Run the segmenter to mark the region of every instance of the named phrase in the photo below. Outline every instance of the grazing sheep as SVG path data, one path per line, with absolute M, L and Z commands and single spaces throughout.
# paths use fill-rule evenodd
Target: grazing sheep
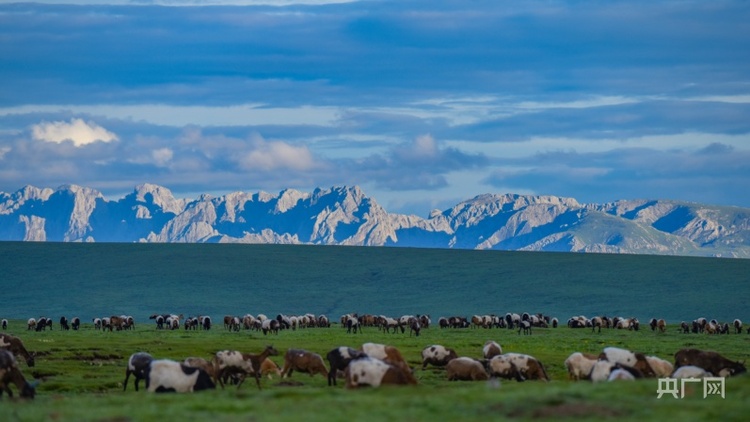
M 743 362 L 738 362 L 732 361 L 715 352 L 696 349 L 681 349 L 675 355 L 675 368 L 686 366 L 696 366 L 704 369 L 709 372 L 718 376 L 724 377 L 736 375 L 746 372 L 746 368 Z
M 409 320 L 410 334 L 410 338 L 412 333 L 414 333 L 416 338 L 420 335 L 421 325 L 421 324 L 418 318 L 414 317 L 413 317 Z
M 36 330 L 37 322 L 35 318 L 29 318 L 27 321 L 27 330 Z
M 644 354 L 630 351 L 625 349 L 613 347 L 606 347 L 600 355 L 598 359 L 603 359 L 615 363 L 635 368 L 642 372 L 645 377 L 655 377 L 656 374 L 649 364 Z
M 733 322 L 733 326 L 735 330 L 735 334 L 741 334 L 742 332 L 742 321 L 739 319 L 735 319 Z
M 328 368 L 326 368 L 322 358 L 319 354 L 300 349 L 288 349 L 285 355 L 283 368 L 281 372 L 283 378 L 290 377 L 293 371 L 295 370 L 309 373 L 311 377 L 316 374 L 320 374 L 327 378 L 329 374 Z
M 430 364 L 434 366 L 444 367 L 452 360 L 458 357 L 457 353 L 453 349 L 447 348 L 441 345 L 433 345 L 427 347 L 422 350 L 422 364 L 423 362 L 422 370 L 426 369 L 427 365 Z
M 497 342 L 490 340 L 485 342 L 483 349 L 483 355 L 484 359 L 490 359 L 498 355 L 502 355 L 502 348 Z
M 76 331 L 80 329 L 80 318 L 78 317 L 73 317 L 71 321 L 71 325 L 72 329 Z
M 568 371 L 569 378 L 573 380 L 586 380 L 590 379 L 591 372 L 598 359 L 597 356 L 590 354 L 578 352 L 574 352 L 566 359 L 564 363 Z
M 8 324 L 8 320 L 6 319 L 2 319 L 1 325 L 2 323 L 2 328 L 3 330 L 7 329 Z
M 337 384 L 336 379 L 337 371 L 345 371 L 346 368 L 352 360 L 361 358 L 367 356 L 364 352 L 353 349 L 353 348 L 342 346 L 343 347 L 338 347 L 330 351 L 327 355 L 327 359 L 329 363 L 328 384 L 330 386 Z
M 657 377 L 663 378 L 664 377 L 669 377 L 673 370 L 674 369 L 672 363 L 660 358 L 653 356 L 645 356 L 649 364 L 654 371 Z
M 351 389 L 363 386 L 379 387 L 381 385 L 415 385 L 419 383 L 414 376 L 412 370 L 403 362 L 392 364 L 387 363 L 379 359 L 368 356 L 353 360 L 345 370 L 346 384 L 346 388 Z
M 505 378 L 515 378 L 519 381 L 519 377 L 524 379 L 549 381 L 549 378 L 542 363 L 535 358 L 529 355 L 517 353 L 507 353 L 492 358 L 489 362 L 490 368 L 490 375 L 495 375 L 492 371 L 504 373 L 504 375 L 496 374 Z M 514 374 L 511 367 L 515 367 L 519 376 Z M 504 369 L 499 371 L 496 369 Z
M 468 357 L 458 357 L 449 361 L 446 366 L 447 377 L 449 381 L 461 380 L 470 381 L 483 381 L 488 379 L 488 374 L 481 362 Z
M 609 375 L 608 380 L 609 381 L 622 380 L 633 381 L 637 378 L 633 374 L 625 369 L 619 368 L 615 368 L 617 369 L 612 370 Z
M 277 376 L 282 377 L 282 373 L 281 369 L 277 363 L 273 361 L 269 358 L 266 358 L 261 364 L 261 376 L 266 375 L 270 381 L 272 378 L 272 374 L 276 374 Z
M 244 381 L 245 375 L 254 375 L 258 389 L 261 389 L 260 379 L 261 375 L 260 369 L 263 361 L 269 356 L 275 356 L 279 353 L 272 345 L 268 345 L 260 354 L 251 354 L 234 351 L 225 350 L 216 353 L 213 360 L 214 370 L 214 377 L 223 388 L 224 386 L 223 378 L 228 375 L 235 374 L 239 374 L 241 378 L 238 384 L 238 389 Z
M 9 397 L 13 398 L 13 393 L 10 388 L 10 384 L 15 384 L 20 393 L 20 397 L 25 398 L 33 399 L 35 395 L 35 388 L 36 384 L 31 384 L 26 381 L 13 354 L 7 350 L 0 350 L 0 399 L 3 392 L 7 393 Z
M 679 379 L 688 378 L 700 378 L 713 377 L 713 374 L 697 366 L 687 365 L 689 366 L 682 366 L 678 368 L 671 374 L 671 378 Z
M 609 381 L 612 373 L 616 371 L 626 371 L 634 378 L 643 378 L 644 376 L 640 370 L 630 366 L 606 360 L 600 360 L 595 363 L 589 376 L 590 380 L 595 383 L 605 381 Z M 621 374 L 619 376 L 621 377 L 626 376 Z
M 371 343 L 364 343 L 361 350 L 366 354 L 371 357 L 382 360 L 387 363 L 392 364 L 396 364 L 401 363 L 406 364 L 406 361 L 396 347 L 381 344 Z
M 134 376 L 135 391 L 139 390 L 138 384 L 141 379 L 146 379 L 150 363 L 154 360 L 150 354 L 145 352 L 138 352 L 131 355 L 128 361 L 126 369 L 126 376 L 123 385 L 123 391 L 125 391 L 127 387 L 129 378 L 132 373 Z
M 14 355 L 23 357 L 29 367 L 34 367 L 35 363 L 34 354 L 28 352 L 20 338 L 4 333 L 0 333 L 0 350 L 7 350 L 14 354 Z
M 161 360 L 152 360 L 150 363 L 146 373 L 146 387 L 149 392 L 191 392 L 215 388 L 215 384 L 207 372 L 202 369 L 188 366 L 178 362 L 166 359 Z
M 518 332 L 519 336 L 523 330 L 523 335 L 530 335 L 532 334 L 531 327 L 531 323 L 528 321 L 520 321 L 518 324 L 519 328 Z
M 490 377 L 497 377 L 505 379 L 514 379 L 519 382 L 526 381 L 519 370 L 511 359 L 504 355 L 497 355 L 486 362 L 486 369 Z
M 203 369 L 212 379 L 216 378 L 214 373 L 215 369 L 212 362 L 200 357 L 189 357 L 184 359 L 182 363 L 187 366 Z

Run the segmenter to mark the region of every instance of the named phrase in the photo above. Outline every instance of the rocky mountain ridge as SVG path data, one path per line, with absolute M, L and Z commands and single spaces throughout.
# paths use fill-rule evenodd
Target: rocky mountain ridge
M 446 210 L 433 210 L 427 218 L 389 213 L 357 186 L 341 186 L 305 192 L 287 188 L 277 194 L 236 192 L 217 197 L 203 195 L 193 200 L 176 198 L 168 188 L 152 184 L 141 184 L 133 192 L 117 200 L 109 200 L 94 189 L 68 184 L 55 189 L 27 186 L 13 193 L 0 192 L 0 239 L 4 241 L 257 243 L 343 245 L 614 253 L 707 256 L 750 258 L 750 209 L 666 200 L 632 200 L 601 204 L 582 204 L 573 198 L 507 194 L 485 194 L 466 200 Z

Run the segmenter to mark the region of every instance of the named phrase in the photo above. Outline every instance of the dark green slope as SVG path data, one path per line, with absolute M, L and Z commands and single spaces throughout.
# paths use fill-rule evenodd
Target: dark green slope
M 335 319 L 347 311 L 393 315 L 429 313 L 435 322 L 439 316 L 515 312 L 542 312 L 559 318 L 563 323 L 572 315 L 636 316 L 642 320 L 655 317 L 677 322 L 702 316 L 728 321 L 735 318 L 750 319 L 750 260 L 661 256 L 488 251 L 370 247 L 205 244 L 42 243 L 0 242 L 0 265 L 4 289 L 0 317 L 17 319 L 44 316 L 79 316 L 86 321 L 95 316 L 130 314 L 143 324 L 151 313 L 206 314 L 218 319 L 226 314 L 323 313 Z

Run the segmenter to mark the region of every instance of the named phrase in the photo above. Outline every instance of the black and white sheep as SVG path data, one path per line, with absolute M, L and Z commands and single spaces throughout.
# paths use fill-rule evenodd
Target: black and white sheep
M 458 357 L 457 353 L 453 349 L 445 347 L 441 345 L 432 345 L 422 349 L 422 369 L 425 370 L 428 364 L 435 366 L 444 367 L 452 360 Z
M 131 374 L 134 376 L 135 391 L 139 391 L 139 381 L 146 378 L 149 368 L 150 363 L 154 360 L 150 354 L 145 352 L 136 352 L 131 355 L 128 361 L 126 369 L 126 375 L 123 384 L 123 391 L 127 390 L 128 381 Z
M 485 342 L 483 349 L 483 355 L 484 359 L 490 359 L 498 355 L 502 355 L 502 347 L 497 342 L 490 340 Z
M 146 372 L 146 387 L 149 392 L 191 392 L 215 388 L 215 384 L 208 373 L 202 369 L 188 366 L 178 362 L 166 359 L 151 361 Z
M 342 346 L 329 351 L 326 357 L 329 363 L 328 384 L 330 386 L 337 384 L 336 380 L 338 371 L 345 371 L 346 368 L 352 360 L 367 356 L 364 352 L 353 349 L 353 348 Z

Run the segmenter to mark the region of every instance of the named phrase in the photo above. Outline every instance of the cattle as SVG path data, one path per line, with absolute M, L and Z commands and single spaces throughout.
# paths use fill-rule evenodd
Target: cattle
M 23 357 L 29 367 L 34 367 L 35 363 L 34 354 L 28 352 L 20 338 L 4 333 L 0 333 L 0 350 L 7 350 L 14 354 L 14 355 Z
M 590 379 L 591 372 L 598 359 L 598 356 L 586 353 L 574 352 L 564 361 L 564 364 L 567 369 L 568 373 L 570 379 L 575 380 Z
M 463 380 L 468 381 L 483 381 L 488 379 L 488 374 L 481 362 L 469 357 L 457 357 L 447 362 L 446 369 L 447 377 L 449 381 Z
M 633 367 L 639 370 L 645 377 L 655 377 L 656 375 L 647 360 L 644 354 L 614 347 L 605 347 L 599 357 L 599 359 L 606 360 L 613 363 L 618 363 L 629 367 Z
M 495 356 L 502 354 L 502 348 L 497 342 L 490 340 L 485 342 L 483 349 L 483 355 L 484 359 L 490 359 Z
M 361 358 L 367 356 L 364 352 L 356 350 L 352 348 L 341 346 L 329 351 L 326 357 L 329 363 L 328 384 L 330 386 L 338 384 L 336 380 L 337 371 L 345 371 L 346 368 L 352 360 Z
M 35 398 L 35 388 L 36 384 L 32 384 L 28 383 L 23 375 L 13 354 L 7 350 L 0 350 L 0 398 L 2 397 L 2 393 L 6 392 L 11 399 L 14 395 L 9 385 L 14 384 L 19 391 L 20 397 L 31 399 Z
M 352 360 L 345 371 L 346 387 L 348 389 L 358 388 L 362 386 L 378 387 L 382 385 L 414 385 L 419 384 L 412 371 L 403 361 L 392 365 L 379 359 L 368 356 L 361 358 Z
M 685 366 L 696 366 L 702 368 L 716 376 L 725 377 L 737 375 L 747 371 L 744 362 L 740 362 L 732 361 L 713 351 L 705 351 L 697 349 L 686 348 L 682 349 L 675 353 L 675 369 Z
M 138 352 L 131 355 L 128 361 L 126 369 L 126 375 L 123 384 L 123 391 L 126 390 L 129 378 L 132 373 L 134 376 L 134 383 L 136 392 L 139 389 L 138 384 L 141 379 L 146 379 L 150 363 L 154 360 L 152 356 L 145 352 Z
M 425 370 L 428 364 L 442 367 L 447 365 L 452 360 L 458 357 L 455 350 L 439 345 L 433 345 L 427 347 L 422 350 L 422 369 Z
M 215 384 L 207 372 L 202 369 L 188 366 L 179 362 L 166 359 L 152 360 L 146 372 L 146 387 L 149 392 L 192 392 L 215 388 Z
M 281 371 L 283 379 L 284 378 L 290 377 L 293 371 L 306 372 L 312 377 L 316 374 L 320 374 L 324 377 L 329 377 L 329 372 L 324 363 L 322 358 L 319 354 L 300 349 L 288 349 L 284 357 L 284 364 Z
M 517 381 L 530 380 L 537 380 L 550 381 L 542 363 L 530 355 L 515 353 L 508 353 L 496 356 L 489 360 L 488 364 L 488 371 L 490 375 L 508 379 L 516 379 Z

